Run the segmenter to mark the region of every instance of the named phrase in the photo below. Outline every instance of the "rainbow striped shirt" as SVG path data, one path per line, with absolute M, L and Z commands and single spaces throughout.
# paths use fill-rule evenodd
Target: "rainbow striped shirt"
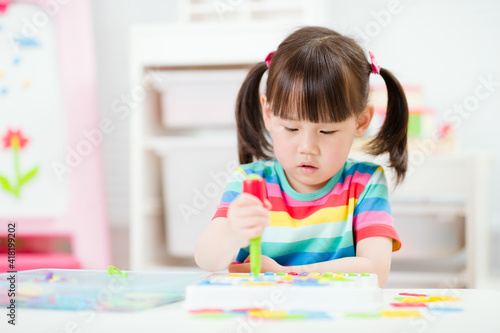
M 262 236 L 262 254 L 272 258 L 281 265 L 290 266 L 303 265 L 355 256 L 355 244 L 366 237 L 383 236 L 393 239 L 393 251 L 397 251 L 402 246 L 393 224 L 386 180 L 382 167 L 376 164 L 348 159 L 344 165 L 321 190 L 306 194 L 297 192 L 289 185 L 283 169 L 277 160 L 269 161 L 259 161 L 239 166 L 228 181 L 220 203 L 214 217 L 227 217 L 227 211 L 230 204 L 242 191 L 242 181 L 251 174 L 256 174 L 264 178 L 266 182 L 267 196 L 272 205 L 270 226 L 266 228 Z M 240 250 L 236 258 L 236 262 L 243 262 L 249 254 L 249 247 Z

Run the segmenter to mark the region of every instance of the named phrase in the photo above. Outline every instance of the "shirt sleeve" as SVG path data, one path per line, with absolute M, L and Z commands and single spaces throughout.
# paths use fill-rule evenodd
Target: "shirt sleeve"
M 229 206 L 232 202 L 242 191 L 242 182 L 247 176 L 245 172 L 241 167 L 237 167 L 236 169 L 229 178 L 227 182 L 220 202 L 212 219 L 212 220 L 218 217 L 227 217 L 227 213 Z
M 365 238 L 380 236 L 391 238 L 393 242 L 392 250 L 397 252 L 401 247 L 401 242 L 398 234 L 394 226 L 389 199 L 388 187 L 383 168 L 379 166 L 372 175 L 366 184 L 364 189 L 358 199 L 353 215 L 353 224 L 354 238 L 356 243 Z

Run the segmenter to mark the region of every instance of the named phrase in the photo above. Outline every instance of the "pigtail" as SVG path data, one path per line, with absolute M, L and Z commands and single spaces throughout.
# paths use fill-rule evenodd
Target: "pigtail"
M 407 154 L 407 137 L 409 114 L 407 101 L 403 89 L 401 85 L 391 72 L 381 67 L 380 73 L 386 84 L 388 95 L 388 100 L 386 116 L 385 120 L 379 132 L 373 140 L 368 143 L 367 152 L 373 155 L 379 155 L 385 153 L 389 153 L 389 157 L 390 167 L 394 169 L 396 173 L 396 184 L 402 183 L 407 169 L 408 152 Z
M 236 118 L 238 137 L 238 151 L 240 164 L 251 163 L 254 158 L 259 159 L 270 159 L 268 152 L 272 151 L 271 145 L 266 137 L 261 105 L 260 103 L 259 90 L 260 81 L 267 68 L 266 62 L 261 62 L 254 66 L 247 75 L 238 94 L 236 106 Z

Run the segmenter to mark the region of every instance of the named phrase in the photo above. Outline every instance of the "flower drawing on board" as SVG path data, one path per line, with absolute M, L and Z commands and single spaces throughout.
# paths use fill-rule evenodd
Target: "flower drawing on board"
M 13 181 L 0 174 L 0 184 L 1 188 L 19 199 L 21 196 L 21 187 L 37 175 L 38 166 L 36 166 L 29 171 L 25 173 L 21 171 L 19 154 L 21 150 L 25 148 L 29 140 L 22 134 L 21 130 L 15 131 L 9 129 L 2 139 L 4 149 L 11 149 L 13 153 L 14 172 L 15 176 Z

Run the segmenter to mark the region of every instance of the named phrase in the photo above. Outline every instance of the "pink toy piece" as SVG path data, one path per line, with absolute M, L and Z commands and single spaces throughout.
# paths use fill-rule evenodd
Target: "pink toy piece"
M 197 314 L 214 313 L 221 313 L 225 311 L 222 309 L 198 309 L 196 310 L 189 310 L 188 312 L 192 314 Z
M 409 293 L 399 293 L 399 295 L 404 296 L 412 296 L 419 297 L 419 296 L 423 297 L 427 297 L 429 296 L 425 294 Z
M 396 307 L 429 307 L 424 303 L 390 303 L 391 306 Z

